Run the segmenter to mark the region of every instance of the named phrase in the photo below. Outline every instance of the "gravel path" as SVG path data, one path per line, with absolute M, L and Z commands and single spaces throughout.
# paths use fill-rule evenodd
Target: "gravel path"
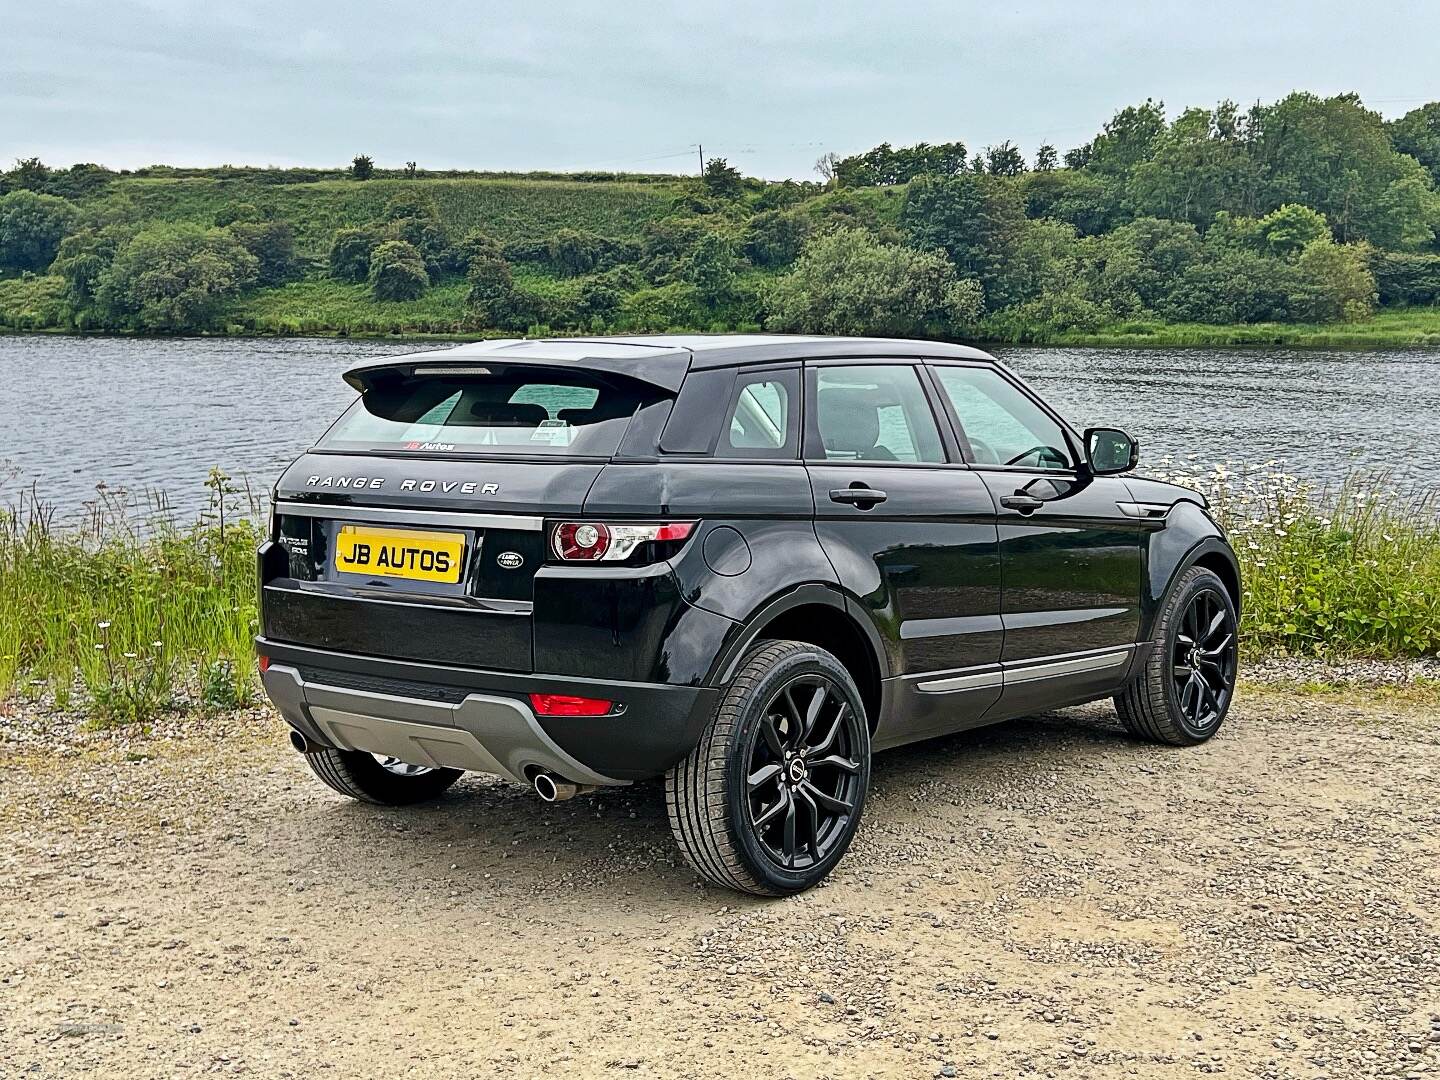
M 401 811 L 350 804 L 317 784 L 265 710 L 227 719 L 221 738 L 100 739 L 56 757 L 21 739 L 0 748 L 0 1077 L 338 1076 L 973 1077 L 1439 1077 L 1440 1070 L 1440 811 L 1436 798 L 1440 719 L 1434 706 L 1249 690 L 1212 744 L 1181 752 L 1129 743 L 1099 706 L 987 729 L 881 755 L 861 836 L 829 884 L 802 897 L 764 903 L 702 887 L 677 858 L 654 784 L 547 807 L 521 788 L 469 777 L 437 806 Z

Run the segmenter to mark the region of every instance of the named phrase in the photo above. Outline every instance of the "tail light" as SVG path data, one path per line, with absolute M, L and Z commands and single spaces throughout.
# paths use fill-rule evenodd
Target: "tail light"
M 674 522 L 662 524 L 610 524 L 595 522 L 561 522 L 553 525 L 551 532 L 551 549 L 556 558 L 566 562 L 615 562 L 627 560 L 644 544 L 663 545 L 655 551 L 659 558 L 668 557 L 672 550 L 664 545 L 679 545 L 686 540 L 694 528 L 695 522 Z

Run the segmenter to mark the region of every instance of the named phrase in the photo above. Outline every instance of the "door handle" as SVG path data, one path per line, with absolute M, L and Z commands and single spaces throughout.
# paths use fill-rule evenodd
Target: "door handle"
M 1015 494 L 1001 497 L 999 501 L 1003 507 L 1014 510 L 1027 515 L 1035 511 L 1044 505 L 1043 500 L 1021 492 L 1016 492 Z
M 828 495 L 832 502 L 854 505 L 861 509 L 868 509 L 877 504 L 886 501 L 888 496 L 886 492 L 868 487 L 860 484 L 854 484 L 847 488 L 831 489 Z

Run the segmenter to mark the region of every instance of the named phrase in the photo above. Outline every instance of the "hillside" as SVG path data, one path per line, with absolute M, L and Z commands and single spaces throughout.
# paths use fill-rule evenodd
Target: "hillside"
M 484 334 L 753 329 L 1045 342 L 1436 344 L 1440 338 L 1440 102 L 1388 122 L 1353 95 L 1296 94 L 1241 112 L 1229 103 L 1170 116 L 1153 101 L 1120 110 L 1091 141 L 1066 153 L 1041 145 L 1030 162 L 1009 142 L 970 155 L 962 143 L 890 147 L 821 162 L 824 182 L 764 182 L 711 159 L 700 178 L 610 174 L 522 175 L 379 171 L 362 155 L 346 170 L 156 167 L 125 174 L 86 164 L 58 170 L 31 158 L 0 174 L 0 329 L 167 333 Z

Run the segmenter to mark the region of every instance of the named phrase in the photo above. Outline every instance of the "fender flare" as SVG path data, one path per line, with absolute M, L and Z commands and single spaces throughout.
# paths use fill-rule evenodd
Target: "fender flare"
M 819 605 L 829 607 L 845 615 L 859 627 L 869 646 L 882 681 L 891 675 L 889 657 L 880 634 L 871 620 L 865 616 L 863 606 L 833 584 L 807 582 L 765 602 L 742 621 L 740 631 L 713 664 L 704 686 L 719 686 L 728 684 L 744 655 L 758 638 L 761 630 L 776 617 L 798 607 Z
M 1165 580 L 1164 588 L 1155 596 L 1142 629 L 1141 641 L 1148 641 L 1153 633 L 1155 622 L 1169 600 L 1180 578 L 1203 558 L 1212 554 L 1218 555 L 1228 563 L 1234 576 L 1237 593 L 1232 597 L 1238 617 L 1242 607 L 1243 585 L 1237 560 L 1231 547 L 1223 538 L 1217 535 L 1210 535 L 1202 538 L 1190 546 L 1175 562 Z

